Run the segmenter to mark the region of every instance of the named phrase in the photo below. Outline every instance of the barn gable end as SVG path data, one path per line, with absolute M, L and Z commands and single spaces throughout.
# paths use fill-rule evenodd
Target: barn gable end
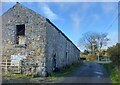
M 13 61 L 11 59 L 21 62 L 22 69 L 21 72 L 24 73 L 28 73 L 28 71 L 33 72 L 39 75 L 40 76 L 45 76 L 53 71 L 57 68 L 61 68 L 67 65 L 70 65 L 75 62 L 79 61 L 79 49 L 74 45 L 70 39 L 68 39 L 66 35 L 62 32 L 46 18 L 27 8 L 23 6 L 19 3 L 17 3 L 5 13 L 2 16 L 2 43 L 3 49 L 2 60 L 5 61 L 7 60 L 11 62 Z

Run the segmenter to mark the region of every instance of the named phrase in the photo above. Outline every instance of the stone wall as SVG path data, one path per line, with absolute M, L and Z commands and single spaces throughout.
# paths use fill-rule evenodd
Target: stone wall
M 18 2 L 15 6 L 10 9 L 4 14 L 2 16 L 2 41 L 3 49 L 3 53 L 2 57 L 4 62 L 6 59 L 10 59 L 11 55 L 19 55 L 17 54 L 23 55 L 27 55 L 26 58 L 26 62 L 31 62 L 36 63 L 40 66 L 36 69 L 37 72 L 45 70 L 45 61 L 44 56 L 46 40 L 46 35 L 45 22 L 45 18 L 36 13 L 29 9 L 20 5 Z M 16 44 L 16 25 L 22 25 L 20 24 L 25 24 L 25 35 L 26 43 L 25 41 L 26 46 L 20 46 Z M 43 73 L 38 73 L 41 74 Z
M 46 76 L 47 71 L 48 73 L 52 72 L 56 68 L 61 68 L 67 65 L 71 65 L 73 63 L 78 61 L 80 57 L 79 56 L 79 51 L 78 49 L 65 35 L 56 27 L 47 19 L 29 9 L 25 7 L 24 7 L 18 3 L 15 6 L 10 9 L 4 14 L 2 16 L 2 39 L 3 51 L 2 58 L 4 62 L 7 58 L 9 60 L 11 57 L 11 55 L 21 55 L 27 57 L 21 61 L 22 63 L 22 71 L 23 73 L 27 73 L 28 71 L 33 72 L 39 75 L 40 76 Z M 25 45 L 20 45 L 16 44 L 16 25 L 23 25 L 21 24 L 25 24 Z
M 45 34 L 47 34 L 46 37 L 47 35 L 46 41 L 47 39 L 46 54 L 47 52 L 46 57 L 46 62 L 47 72 L 49 73 L 54 70 L 54 64 L 53 64 L 54 62 L 53 59 L 55 55 L 55 61 L 56 59 L 55 65 L 56 63 L 56 68 L 61 68 L 66 66 L 67 65 L 71 65 L 71 64 L 76 62 L 79 61 L 80 55 L 79 57 L 80 51 L 78 49 L 66 36 L 56 27 L 48 20 L 47 19 L 46 26 L 47 33 Z

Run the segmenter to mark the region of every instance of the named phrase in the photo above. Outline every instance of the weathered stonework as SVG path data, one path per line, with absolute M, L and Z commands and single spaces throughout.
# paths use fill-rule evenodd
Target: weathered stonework
M 31 70 L 31 72 L 33 72 L 39 75 L 46 76 L 47 73 L 51 73 L 56 68 L 62 68 L 63 66 L 70 65 L 73 63 L 78 61 L 79 59 L 79 50 L 64 34 L 47 19 L 44 17 L 25 7 L 18 3 L 15 3 L 17 4 L 10 9 L 4 14 L 2 16 L 2 43 L 3 49 L 2 47 L 3 52 L 2 57 L 4 62 L 5 59 L 10 59 L 11 57 L 11 55 L 23 55 L 27 58 L 21 61 L 22 63 L 22 67 L 23 73 L 28 71 L 29 70 Z M 20 25 L 23 24 L 25 25 L 25 45 L 20 45 L 16 44 L 16 25 Z M 27 70 L 25 69 L 29 69 Z

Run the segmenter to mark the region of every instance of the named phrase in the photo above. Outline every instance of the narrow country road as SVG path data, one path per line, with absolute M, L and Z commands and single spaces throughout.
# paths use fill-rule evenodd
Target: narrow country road
M 107 73 L 103 66 L 97 63 L 93 62 L 85 62 L 83 65 L 78 68 L 73 72 L 71 73 L 65 78 L 60 82 L 62 83 L 111 83 L 111 81 L 108 74 Z

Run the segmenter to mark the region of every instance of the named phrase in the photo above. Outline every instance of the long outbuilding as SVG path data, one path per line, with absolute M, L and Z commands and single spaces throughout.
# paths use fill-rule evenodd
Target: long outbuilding
M 80 51 L 65 34 L 60 30 L 48 19 L 35 12 L 28 8 L 23 6 L 19 3 L 17 2 L 15 5 L 2 15 L 2 48 L 3 52 L 2 56 L 3 62 L 7 59 L 8 60 L 14 64 L 18 61 L 18 62 L 21 61 L 21 67 L 22 73 L 25 73 L 30 72 L 38 74 L 40 76 L 45 76 L 55 70 L 58 69 L 62 68 L 68 65 L 72 65 L 74 63 L 78 62 L 80 59 Z

